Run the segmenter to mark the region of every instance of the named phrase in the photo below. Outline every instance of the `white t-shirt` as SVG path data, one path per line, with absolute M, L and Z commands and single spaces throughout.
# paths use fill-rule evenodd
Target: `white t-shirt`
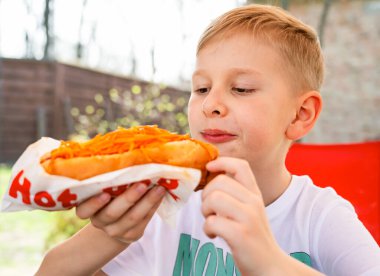
M 321 188 L 314 185 L 308 176 L 293 176 L 289 187 L 280 198 L 266 208 L 267 215 L 274 235 L 281 248 L 290 255 L 307 264 L 327 275 L 380 275 L 380 249 L 376 242 L 358 219 L 353 207 L 349 202 L 338 196 L 332 188 Z M 222 238 L 209 239 L 203 232 L 204 218 L 200 211 L 201 203 L 201 192 L 196 192 L 191 197 L 186 205 L 178 212 L 177 228 L 172 228 L 155 215 L 147 226 L 144 236 L 111 261 L 103 268 L 104 272 L 110 275 L 155 275 L 159 276 L 180 275 L 241 275 L 235 265 L 229 247 Z

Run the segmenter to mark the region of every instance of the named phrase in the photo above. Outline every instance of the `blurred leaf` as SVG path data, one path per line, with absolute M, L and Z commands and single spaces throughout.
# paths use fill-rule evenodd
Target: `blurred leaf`
M 75 107 L 73 108 L 71 108 L 70 112 L 73 117 L 77 117 L 80 113 L 79 109 Z
M 132 88 L 132 93 L 136 95 L 141 93 L 141 87 L 138 85 L 133 85 Z
M 98 93 L 99 94 L 96 94 L 94 98 L 95 98 L 96 103 L 100 104 L 104 102 L 104 99 L 102 94 Z
M 111 101 L 116 102 L 118 102 L 119 98 L 119 93 L 117 89 L 113 88 L 109 91 L 109 93 Z
M 95 108 L 91 105 L 87 105 L 85 109 L 85 112 L 89 115 L 93 114 L 95 110 Z

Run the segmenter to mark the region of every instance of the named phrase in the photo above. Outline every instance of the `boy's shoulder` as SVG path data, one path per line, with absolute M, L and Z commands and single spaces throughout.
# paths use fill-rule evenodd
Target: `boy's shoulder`
M 299 203 L 304 202 L 309 205 L 316 207 L 319 206 L 324 208 L 331 207 L 337 204 L 341 204 L 346 205 L 353 208 L 351 204 L 337 193 L 334 188 L 333 188 L 326 183 L 321 183 L 326 187 L 321 187 L 314 183 L 312 179 L 306 175 L 302 176 L 292 175 L 292 187 L 297 194 L 298 191 L 298 199 Z
M 280 213 L 288 212 L 293 213 L 296 208 L 298 213 L 306 217 L 311 216 L 320 216 L 327 213 L 337 206 L 341 206 L 355 212 L 352 204 L 339 195 L 337 193 L 332 187 L 320 187 L 313 183 L 312 179 L 306 175 L 301 176 L 293 175 L 291 183 L 285 192 L 273 203 L 267 207 L 267 211 L 270 216 L 280 215 Z

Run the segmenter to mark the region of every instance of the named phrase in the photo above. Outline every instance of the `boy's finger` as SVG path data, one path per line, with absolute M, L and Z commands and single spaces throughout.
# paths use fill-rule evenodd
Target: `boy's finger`
M 237 181 L 252 191 L 258 194 L 261 194 L 257 184 L 254 176 L 248 162 L 242 159 L 235 158 L 229 157 L 220 157 L 210 162 L 206 165 L 206 169 L 212 172 L 224 171 L 228 175 L 229 175 Z
M 225 193 L 228 194 L 233 197 L 242 202 L 246 202 L 247 203 L 249 199 L 248 200 L 247 195 L 251 193 L 249 192 L 248 192 L 246 187 L 242 185 L 234 179 L 224 174 L 221 174 L 217 176 L 203 189 L 202 194 L 202 200 L 204 200 L 208 195 L 217 190 Z
M 241 223 L 237 222 L 225 217 L 213 215 L 206 218 L 203 229 L 204 229 L 205 234 L 211 238 L 213 238 L 217 236 L 222 238 L 228 243 L 232 250 L 237 247 L 235 246 L 236 240 L 242 240 L 242 236 L 239 234 L 243 232 L 239 229 L 242 227 Z M 243 242 L 247 240 L 244 238 Z
M 100 226 L 109 224 L 114 222 L 117 220 L 135 204 L 145 194 L 148 189 L 147 185 L 143 183 L 135 183 L 124 192 L 120 195 L 115 198 L 106 206 L 93 216 L 92 223 L 96 226 Z
M 137 204 L 132 207 L 128 213 L 123 215 L 118 222 L 120 224 L 124 224 L 126 229 L 130 226 L 133 226 L 141 222 L 149 213 L 154 207 L 160 204 L 165 194 L 165 188 L 160 186 L 156 186 L 149 191 Z
M 102 194 L 92 197 L 82 203 L 78 206 L 76 208 L 76 214 L 79 218 L 83 219 L 87 219 L 94 215 L 97 211 L 103 207 L 111 200 L 111 196 L 107 193 L 102 193 Z
M 123 240 L 134 240 L 136 235 L 141 234 L 161 203 L 164 195 L 162 192 L 162 188 L 155 187 L 140 201 L 127 213 L 124 214 L 116 223 L 106 226 L 107 233 L 113 236 L 123 236 Z
M 202 213 L 204 217 L 207 217 L 214 214 L 232 219 L 236 221 L 243 221 L 244 216 L 245 206 L 242 202 L 230 195 L 226 193 L 217 190 L 212 193 L 204 199 L 201 208 Z

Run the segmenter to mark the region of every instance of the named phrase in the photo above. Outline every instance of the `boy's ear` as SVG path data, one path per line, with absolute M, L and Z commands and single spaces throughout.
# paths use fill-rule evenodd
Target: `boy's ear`
M 286 130 L 286 134 L 287 138 L 294 141 L 299 139 L 306 135 L 312 128 L 316 122 L 318 118 L 322 108 L 322 97 L 318 91 L 309 91 L 299 96 L 297 104 L 297 108 L 296 112 L 295 117 Z

